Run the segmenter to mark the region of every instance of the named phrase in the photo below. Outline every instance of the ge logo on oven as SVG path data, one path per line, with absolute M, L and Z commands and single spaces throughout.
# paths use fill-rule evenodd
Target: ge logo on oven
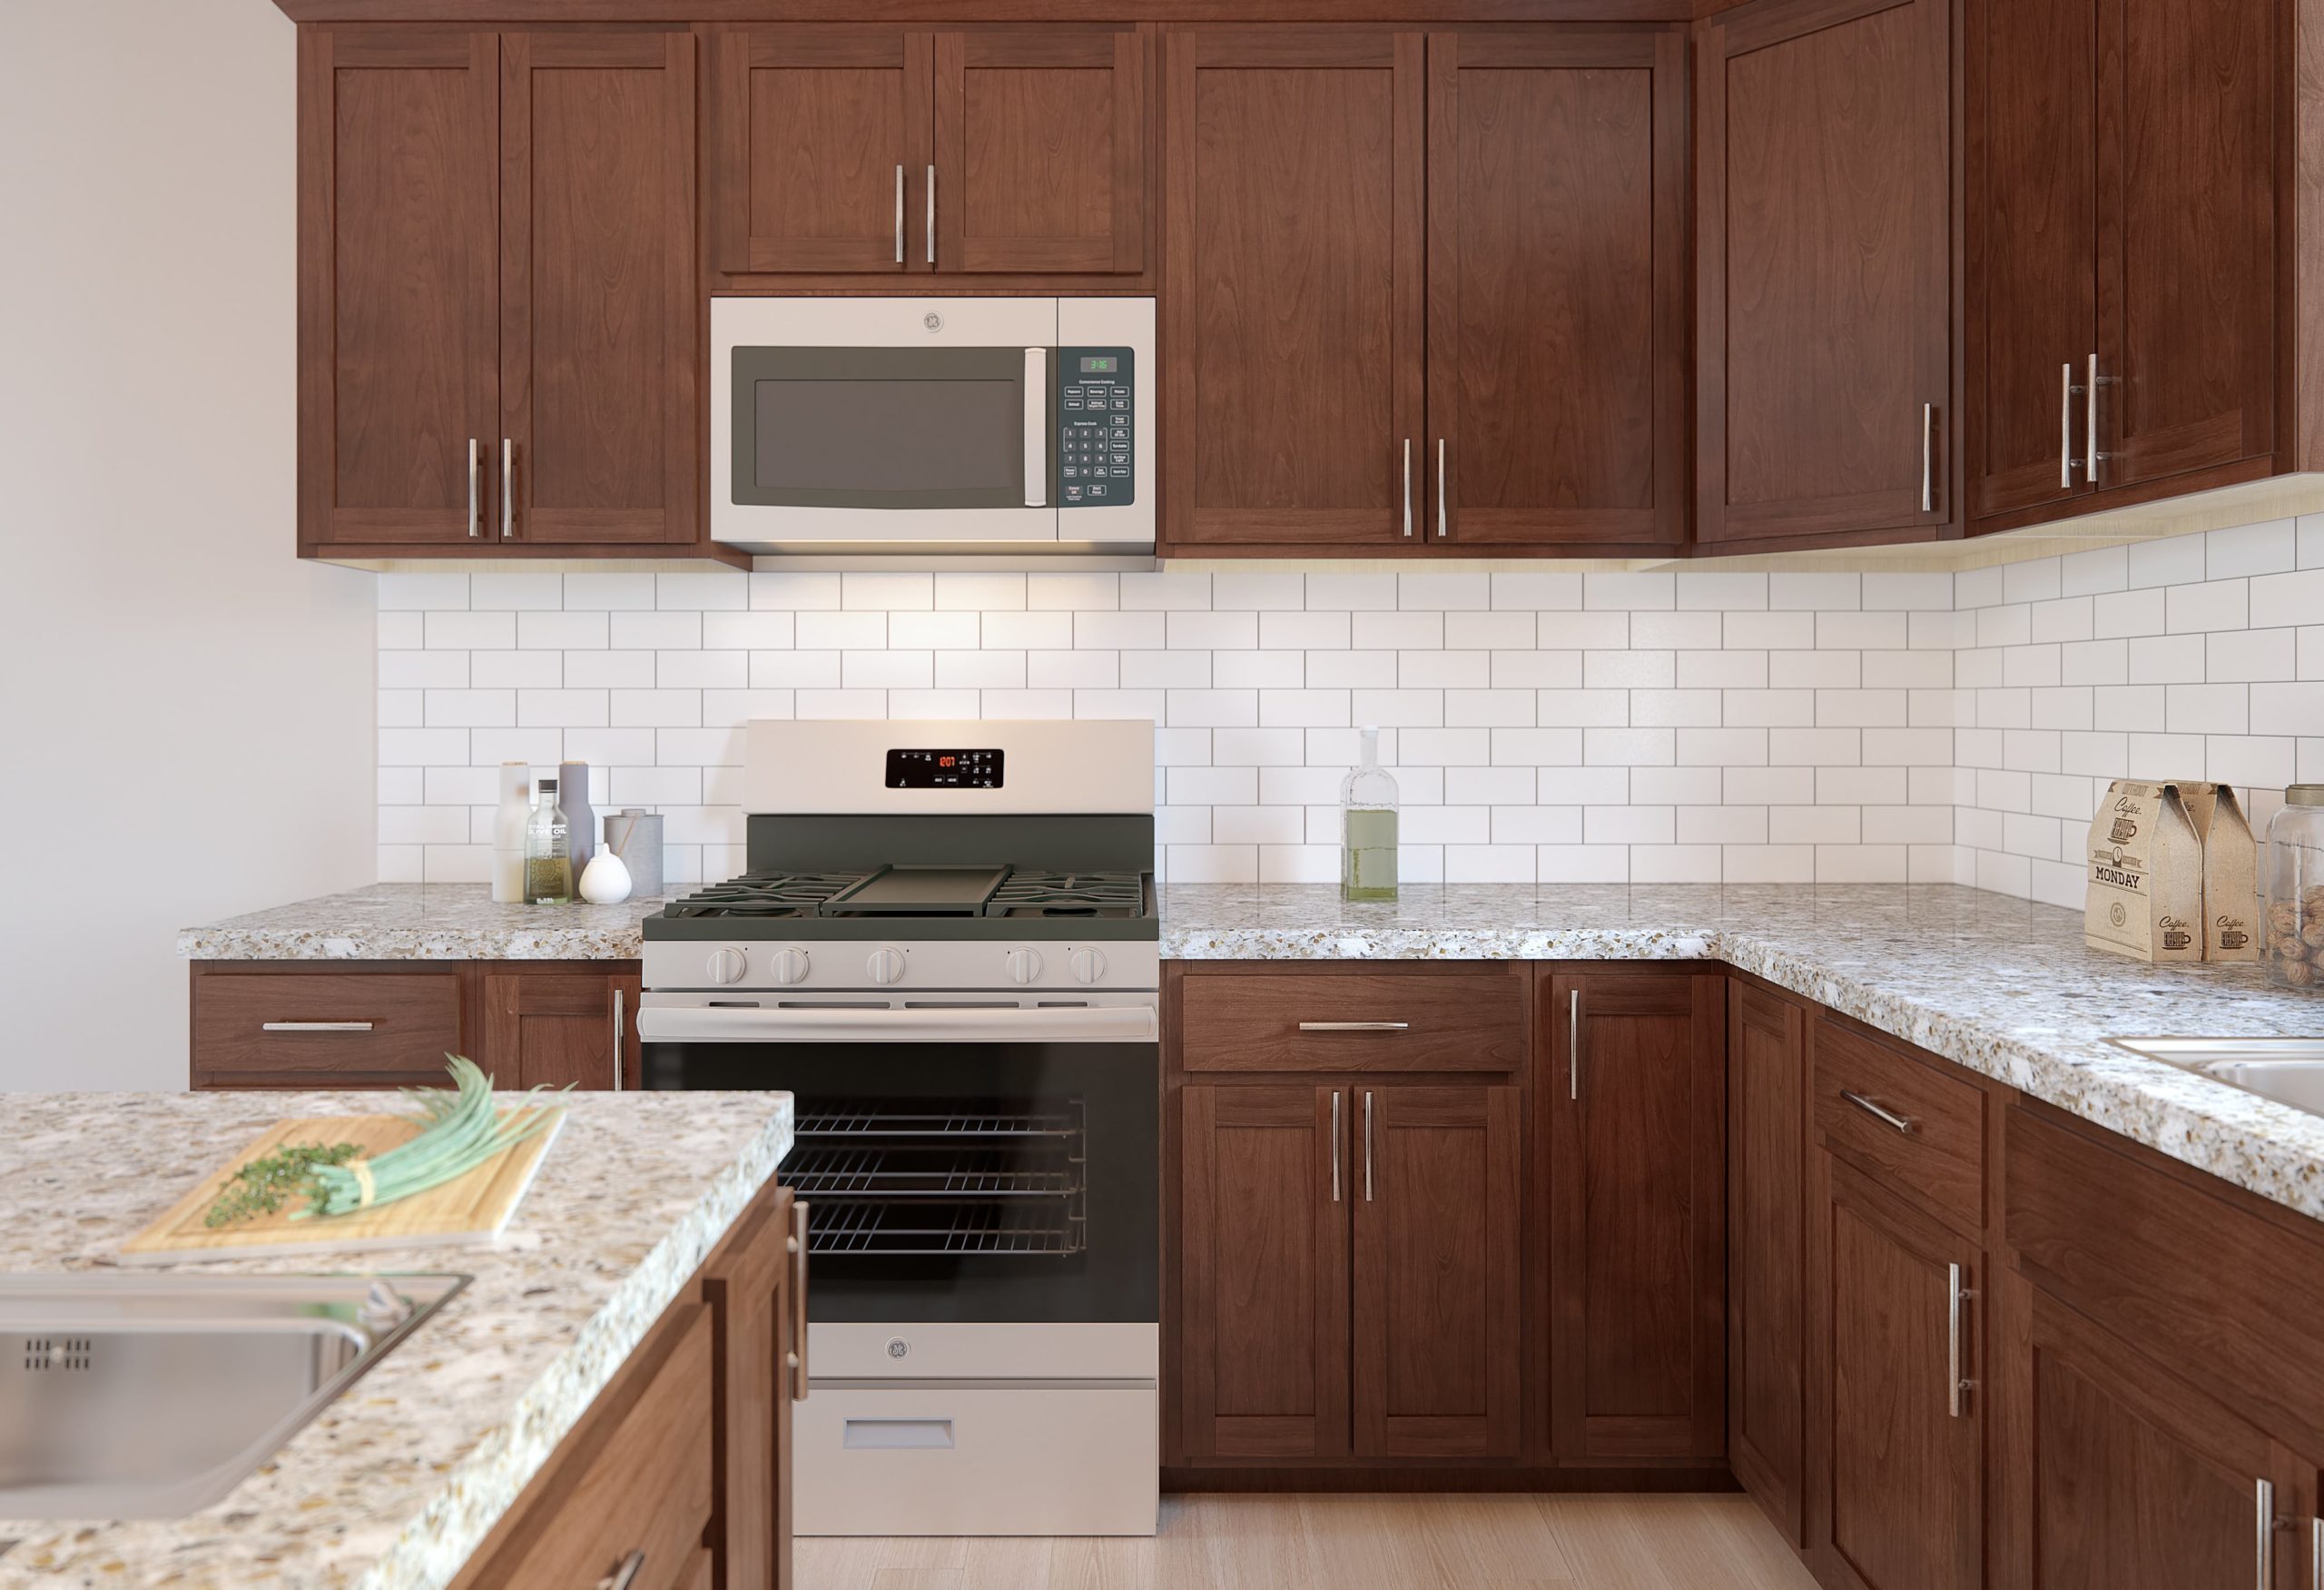
M 901 1359 L 907 1357 L 910 1351 L 910 1344 L 903 1338 L 890 1338 L 886 1346 L 887 1355 L 894 1359 Z

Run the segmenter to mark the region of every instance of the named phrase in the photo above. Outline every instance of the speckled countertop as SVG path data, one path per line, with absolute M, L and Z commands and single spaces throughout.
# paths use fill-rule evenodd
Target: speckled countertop
M 1333 959 L 1720 960 L 2309 1215 L 2324 1220 L 2324 1119 L 2112 1047 L 2109 1037 L 2324 1035 L 2324 997 L 2271 988 L 2250 965 L 2152 966 L 2084 948 L 2077 913 L 1953 885 L 1693 886 L 1427 885 L 1407 888 L 1396 904 L 1343 904 L 1331 885 L 1170 885 L 1162 894 L 1165 959 Z
M 448 1583 L 775 1169 L 792 1141 L 792 1101 L 784 1092 L 575 1095 L 567 1121 L 498 1247 L 365 1253 L 362 1269 L 466 1271 L 476 1279 L 219 1504 L 182 1519 L 88 1525 L 0 1521 L 0 1585 L 403 1590 Z M 202 1174 L 281 1117 L 376 1111 L 378 1093 L 175 1094 L 0 1094 L 0 1186 L 7 1190 L 8 1218 L 0 1223 L 0 1270 L 94 1269 Z M 273 1273 L 357 1268 L 314 1258 L 198 1266 L 203 1273 Z
M 480 884 L 381 884 L 181 930 L 176 945 L 182 957 L 199 960 L 632 960 L 641 955 L 640 923 L 661 910 L 673 896 L 637 897 L 616 905 L 530 906 L 493 903 L 488 885 Z

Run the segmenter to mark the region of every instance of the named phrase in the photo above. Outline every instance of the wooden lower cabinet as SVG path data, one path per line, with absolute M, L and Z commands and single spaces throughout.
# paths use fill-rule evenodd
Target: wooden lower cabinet
M 471 1057 L 504 1088 L 572 1086 L 589 1091 L 636 1087 L 640 1062 L 635 1022 L 642 980 L 636 962 L 202 962 L 192 963 L 190 1082 L 195 1090 L 250 1088 L 339 1090 L 442 1085 L 448 1053 Z
M 603 1582 L 649 1590 L 791 1590 L 789 1401 L 796 1389 L 789 1365 L 804 1285 L 805 1206 L 770 1183 L 680 1292 L 452 1582 L 454 1590 L 560 1590 Z
M 1976 1387 L 1955 1388 L 1955 1377 L 1974 1381 L 1982 1255 L 1974 1245 L 1830 1151 L 1819 1151 L 1811 1172 L 1810 1205 L 1807 1485 L 1805 1508 L 1809 1565 L 1831 1590 L 1972 1590 L 1982 1582 L 1984 1397 Z
M 1801 1005 L 1738 981 L 1728 985 L 1728 1452 L 1737 1477 L 1794 1546 L 1802 1542 L 1807 1111 L 1806 1012 Z
M 1560 1455 L 1605 1461 L 1723 1457 L 1725 1427 L 1724 981 L 1720 974 L 1661 969 L 1571 972 L 1550 966 L 1541 978 L 1538 1111 L 1549 1172 L 1550 1327 L 1545 1339 L 1551 1447 Z

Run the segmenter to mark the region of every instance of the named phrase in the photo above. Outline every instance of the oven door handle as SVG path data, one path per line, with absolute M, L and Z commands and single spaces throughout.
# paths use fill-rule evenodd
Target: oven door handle
M 1157 1042 L 1158 1013 L 1150 1007 L 879 1009 L 793 1005 L 784 1009 L 646 1005 L 637 1012 L 636 1026 L 642 1042 Z

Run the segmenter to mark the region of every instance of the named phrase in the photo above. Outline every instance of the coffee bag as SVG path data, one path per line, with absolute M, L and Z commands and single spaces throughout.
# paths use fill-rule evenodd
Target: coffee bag
M 2257 844 L 2231 785 L 2181 780 L 2177 786 L 2202 846 L 2204 959 L 2218 962 L 2256 962 L 2260 954 L 2260 904 L 2257 895 Z
M 2177 784 L 2117 780 L 2110 787 L 2088 830 L 2085 942 L 2091 947 L 2142 960 L 2162 963 L 2201 962 L 2204 954 L 2203 845 Z

